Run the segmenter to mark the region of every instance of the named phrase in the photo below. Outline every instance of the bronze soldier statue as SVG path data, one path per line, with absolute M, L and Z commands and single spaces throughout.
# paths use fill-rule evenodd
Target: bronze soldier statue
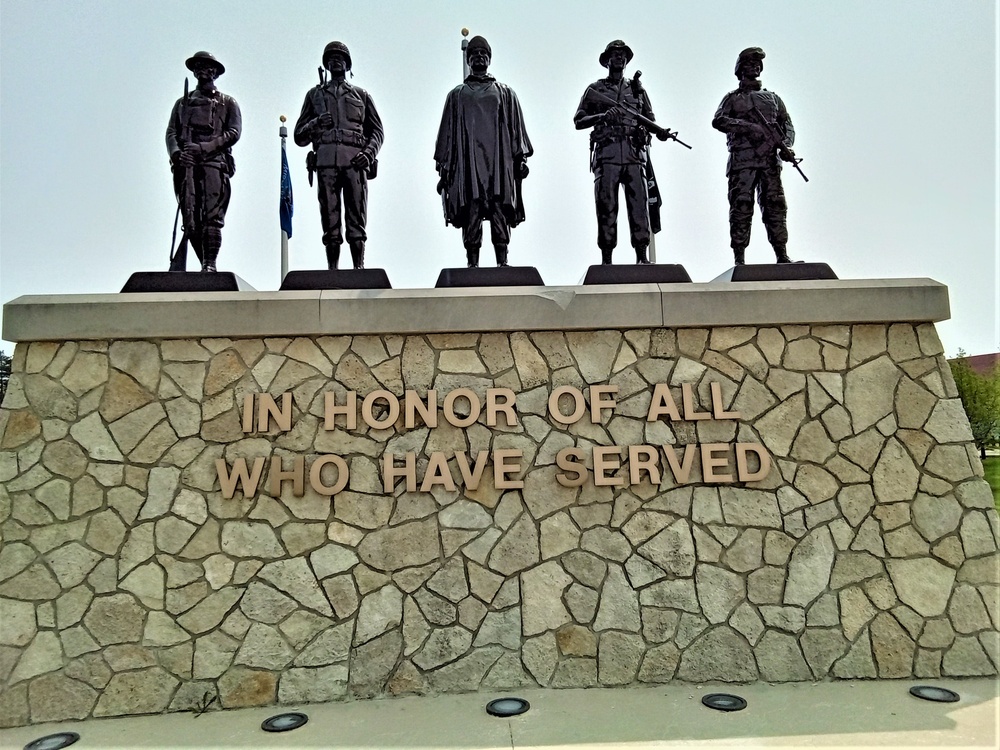
M 436 187 L 442 198 L 446 223 L 461 228 L 469 268 L 479 266 L 483 219 L 489 219 L 497 266 L 507 266 L 510 229 L 525 219 L 520 183 L 528 174 L 527 159 L 533 152 L 525 127 L 521 108 L 514 91 L 486 72 L 493 56 L 486 38 L 475 36 L 468 43 L 465 56 L 472 71 L 463 83 L 448 93 L 437 138 L 434 158 L 440 178 Z
M 653 182 L 648 153 L 651 131 L 662 141 L 675 136 L 668 129 L 652 128 L 654 117 L 649 98 L 639 81 L 639 73 L 632 80 L 624 76 L 625 68 L 634 53 L 623 40 L 613 40 L 599 57 L 600 64 L 608 69 L 608 76 L 588 86 L 582 97 L 573 119 L 577 130 L 591 128 L 591 169 L 593 173 L 598 229 L 598 245 L 601 251 L 603 264 L 611 264 L 613 251 L 617 244 L 617 224 L 619 204 L 619 187 L 623 185 L 632 246 L 636 252 L 636 264 L 650 264 L 647 254 L 651 233 L 659 231 L 658 203 L 651 208 L 649 186 Z
M 188 94 L 185 79 L 185 96 L 178 100 L 172 110 L 166 133 L 166 145 L 171 161 L 175 192 L 183 219 L 184 238 L 170 265 L 172 271 L 186 271 L 186 247 L 190 243 L 201 263 L 203 272 L 215 272 L 221 244 L 221 233 L 231 193 L 230 180 L 235 168 L 231 148 L 241 136 L 241 113 L 236 101 L 216 89 L 215 80 L 225 72 L 225 66 L 209 53 L 201 50 L 186 60 L 186 67 L 194 73 L 197 83 L 196 89 Z
M 383 125 L 371 97 L 366 91 L 347 82 L 346 76 L 353 66 L 348 46 L 335 40 L 324 48 L 319 84 L 308 92 L 294 130 L 294 141 L 300 146 L 312 145 L 313 150 L 306 159 L 311 183 L 314 172 L 318 174 L 318 193 L 325 250 L 329 269 L 337 270 L 343 236 L 341 224 L 341 206 L 354 269 L 364 268 L 367 212 L 367 183 L 376 176 L 378 154 L 384 139 Z M 329 83 L 325 79 L 324 69 L 329 72 Z
M 781 166 L 778 159 L 790 162 L 798 169 L 798 161 L 791 150 L 795 135 L 794 127 L 781 97 L 761 87 L 759 77 L 763 68 L 764 51 L 756 46 L 740 52 L 734 73 L 740 81 L 738 89 L 727 94 L 719 106 L 712 122 L 713 127 L 727 134 L 727 143 L 730 154 L 727 168 L 731 243 L 736 266 L 745 264 L 745 250 L 749 243 L 755 194 L 761 208 L 761 216 L 778 263 L 790 263 L 786 248 L 788 237 L 786 222 L 787 204 L 781 181 Z

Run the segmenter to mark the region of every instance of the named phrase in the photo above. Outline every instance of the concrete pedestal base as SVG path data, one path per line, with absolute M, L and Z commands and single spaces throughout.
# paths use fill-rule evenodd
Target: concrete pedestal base
M 215 697 L 224 709 L 394 695 L 691 682 L 808 682 L 839 679 L 928 679 L 996 675 L 1000 657 L 997 514 L 934 323 L 948 316 L 947 289 L 929 279 L 603 285 L 594 287 L 133 294 L 21 298 L 5 306 L 4 337 L 17 342 L 0 424 L 0 726 L 97 717 L 192 710 Z

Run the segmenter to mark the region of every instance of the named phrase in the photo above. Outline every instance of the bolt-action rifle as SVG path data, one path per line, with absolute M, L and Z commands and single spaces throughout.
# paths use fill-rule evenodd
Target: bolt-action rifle
M 315 173 L 317 172 L 317 155 L 316 150 L 311 150 L 306 157 L 307 176 L 309 186 L 312 187 Z M 321 115 L 327 113 L 326 101 L 322 90 L 326 85 L 326 71 L 322 66 L 318 66 L 318 73 L 319 83 L 321 90 L 318 97 L 321 103 L 322 109 Z
M 638 123 L 651 132 L 661 140 L 672 140 L 689 149 L 693 149 L 690 145 L 678 139 L 679 131 L 672 131 L 659 125 L 653 120 L 645 116 L 636 110 L 623 103 L 616 100 L 598 91 L 591 89 L 591 91 L 595 96 L 603 101 L 619 108 L 638 121 Z
M 181 241 L 171 255 L 170 272 L 185 272 L 187 264 L 187 252 L 190 241 L 195 232 L 195 215 L 196 209 L 195 200 L 194 165 L 188 165 L 184 167 L 183 187 L 179 197 L 178 212 L 183 215 L 183 231 Z M 188 80 L 185 76 L 183 102 L 179 115 L 182 127 L 180 144 L 182 148 L 190 142 L 190 128 L 188 108 L 190 96 Z M 201 261 L 200 243 L 195 243 L 195 251 Z M 174 232 L 174 239 L 176 235 L 177 219 L 175 215 Z
M 782 160 L 788 162 L 795 168 L 805 181 L 809 181 L 799 166 L 803 159 L 795 156 L 791 149 L 784 144 L 783 135 L 777 125 L 769 121 L 757 107 L 753 106 L 750 111 L 757 123 L 764 127 L 767 133 L 767 140 L 757 149 L 759 153 L 772 153 L 776 148 Z

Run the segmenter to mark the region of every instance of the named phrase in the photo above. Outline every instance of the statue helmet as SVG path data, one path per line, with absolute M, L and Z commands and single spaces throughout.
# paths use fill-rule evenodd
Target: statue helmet
M 352 67 L 352 59 L 348 47 L 343 43 L 339 41 L 331 41 L 324 49 L 322 59 L 324 68 L 333 53 L 337 52 L 341 54 L 346 58 L 347 68 L 349 71 Z
M 478 48 L 486 49 L 485 50 L 488 56 L 492 59 L 492 51 L 488 42 L 484 37 L 477 35 L 470 39 L 466 48 L 466 59 L 470 55 L 473 49 Z
M 765 57 L 764 51 L 758 47 L 750 47 L 740 52 L 737 61 L 735 69 L 735 75 L 739 78 L 741 69 L 745 63 L 753 61 L 758 62 L 762 61 Z
M 608 63 L 611 53 L 616 50 L 624 50 L 626 57 L 626 63 L 630 61 L 633 57 L 633 52 L 629 46 L 623 41 L 619 39 L 611 41 L 606 47 L 604 51 L 599 58 L 600 64 L 604 67 L 608 67 Z
M 213 65 L 217 68 L 219 76 L 225 72 L 225 66 L 210 53 L 206 51 L 199 51 L 186 60 L 185 64 L 188 69 L 194 72 L 196 64 L 201 64 L 208 63 Z

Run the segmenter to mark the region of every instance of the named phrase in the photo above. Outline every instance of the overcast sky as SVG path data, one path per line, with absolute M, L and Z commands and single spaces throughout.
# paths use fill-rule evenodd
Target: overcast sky
M 841 278 L 929 277 L 949 285 L 952 319 L 938 326 L 948 355 L 1000 350 L 997 219 L 997 10 L 991 0 L 671 1 L 590 2 L 586 1 L 271 3 L 255 1 L 1 0 L 0 25 L 0 302 L 29 294 L 116 293 L 134 270 L 166 270 L 175 208 L 163 135 L 173 102 L 182 94 L 186 57 L 205 48 L 228 68 L 217 84 L 241 105 L 244 125 L 219 267 L 236 273 L 260 291 L 279 287 L 279 114 L 294 123 L 328 41 L 343 40 L 352 51 L 355 83 L 371 93 L 386 127 L 378 178 L 370 184 L 367 266 L 385 268 L 394 288 L 432 288 L 441 268 L 465 265 L 460 231 L 444 225 L 432 156 L 445 95 L 461 80 L 460 29 L 487 37 L 494 52 L 490 72 L 517 91 L 535 152 L 524 189 L 527 219 L 511 236 L 511 264 L 537 266 L 546 285 L 575 285 L 598 259 L 587 132 L 574 130 L 571 117 L 586 86 L 604 75 L 597 58 L 609 40 L 623 38 L 636 52 L 626 74 L 640 70 L 658 120 L 695 148 L 654 141 L 653 160 L 665 202 L 656 248 L 659 262 L 682 263 L 696 282 L 710 281 L 730 267 L 725 138 L 710 125 L 721 98 L 736 86 L 733 68 L 740 49 L 760 45 L 766 52 L 762 82 L 784 99 L 797 129 L 796 149 L 810 182 L 785 169 L 791 257 L 828 263 Z M 289 266 L 294 270 L 324 267 L 318 204 L 306 181 L 305 152 L 289 139 L 288 151 L 296 200 Z M 757 216 L 747 262 L 769 262 L 774 259 Z M 616 261 L 632 259 L 623 214 Z

